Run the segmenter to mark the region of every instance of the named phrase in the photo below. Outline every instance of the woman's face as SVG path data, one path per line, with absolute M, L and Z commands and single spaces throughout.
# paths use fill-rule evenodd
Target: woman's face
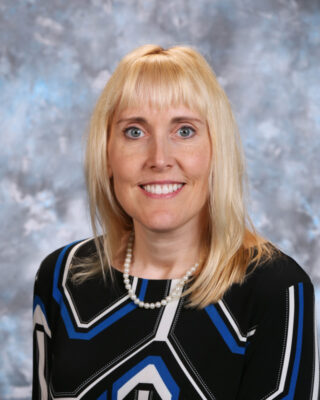
M 108 144 L 108 175 L 113 177 L 115 194 L 119 202 L 128 215 L 132 217 L 135 223 L 153 231 L 170 231 L 184 226 L 191 229 L 201 222 L 206 212 L 205 206 L 208 198 L 208 179 L 211 155 L 211 147 L 206 122 L 199 114 L 183 106 L 160 111 L 153 109 L 146 105 L 140 107 L 127 109 L 120 114 L 116 113 L 112 121 Z

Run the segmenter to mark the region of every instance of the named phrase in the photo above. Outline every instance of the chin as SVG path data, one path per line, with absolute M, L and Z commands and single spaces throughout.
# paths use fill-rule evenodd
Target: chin
M 155 231 L 161 231 L 165 232 L 166 231 L 170 231 L 175 229 L 179 227 L 179 225 L 178 224 L 170 223 L 164 223 L 162 220 L 162 223 L 151 223 L 144 225 L 149 229 Z
M 159 215 L 159 216 L 155 218 L 155 217 L 148 219 L 142 220 L 144 219 L 140 219 L 140 224 L 153 231 L 168 231 L 173 230 L 181 225 L 181 221 L 180 223 L 174 218 L 168 217 L 170 216 Z
M 148 229 L 154 232 L 160 232 L 164 233 L 167 232 L 171 232 L 182 227 L 186 222 L 174 220 L 168 221 L 170 220 L 161 219 L 163 220 L 154 221 L 150 221 L 147 223 L 142 224 Z

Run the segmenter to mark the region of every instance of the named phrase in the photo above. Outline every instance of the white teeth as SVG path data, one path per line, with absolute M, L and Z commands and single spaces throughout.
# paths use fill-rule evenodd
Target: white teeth
M 167 184 L 163 185 L 148 185 L 142 186 L 145 191 L 156 194 L 166 194 L 171 193 L 179 189 L 184 185 L 182 184 Z

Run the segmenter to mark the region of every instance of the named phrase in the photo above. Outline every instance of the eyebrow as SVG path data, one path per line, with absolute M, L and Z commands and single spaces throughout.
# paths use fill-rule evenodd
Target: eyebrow
M 201 120 L 197 118 L 189 116 L 178 116 L 173 118 L 172 118 L 170 122 L 173 123 L 180 122 L 188 120 L 197 122 L 201 124 L 203 124 L 205 123 Z M 148 124 L 148 122 L 145 118 L 138 116 L 134 116 L 132 117 L 119 119 L 116 123 L 117 124 L 119 124 L 123 122 L 138 122 Z

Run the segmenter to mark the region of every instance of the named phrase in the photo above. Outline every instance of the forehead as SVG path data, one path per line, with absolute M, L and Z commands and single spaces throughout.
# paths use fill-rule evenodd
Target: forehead
M 187 106 L 183 104 L 166 106 L 168 107 L 160 109 L 159 108 L 145 103 L 141 103 L 140 105 L 128 107 L 121 110 L 116 109 L 115 115 L 119 119 L 125 118 L 131 116 L 142 115 L 157 115 L 162 114 L 167 116 L 171 116 L 179 114 L 184 115 L 189 117 L 193 117 L 201 119 L 203 118 L 197 109 L 192 109 Z

